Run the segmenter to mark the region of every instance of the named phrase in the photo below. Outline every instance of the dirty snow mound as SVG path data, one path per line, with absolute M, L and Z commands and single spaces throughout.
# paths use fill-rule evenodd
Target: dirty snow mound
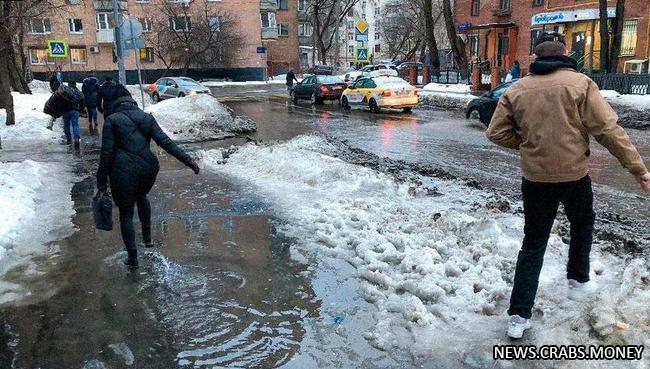
M 283 223 L 278 229 L 283 235 L 297 240 L 294 253 L 341 258 L 353 265 L 362 282 L 359 294 L 377 306 L 376 327 L 364 335 L 371 345 L 381 349 L 406 349 L 419 356 L 436 358 L 439 367 L 494 367 L 491 357 L 492 345 L 505 342 L 506 312 L 523 225 L 522 216 L 499 212 L 486 205 L 493 197 L 490 192 L 468 188 L 461 181 L 423 178 L 423 184 L 437 189 L 435 197 L 413 184 L 395 182 L 391 177 L 364 167 L 350 164 L 336 158 L 338 148 L 317 136 L 301 136 L 288 142 L 269 146 L 247 145 L 232 153 L 225 161 L 221 150 L 202 152 L 202 163 L 208 169 L 252 185 L 262 198 L 272 203 Z M 650 296 L 650 282 L 638 261 L 629 262 L 595 251 L 594 262 L 606 266 L 593 278 L 605 288 L 593 304 L 572 302 L 566 298 L 564 272 L 568 248 L 556 233 L 549 242 L 535 313 L 536 327 L 526 344 L 649 344 L 647 334 L 649 327 L 647 300 Z M 539 367 L 598 367 L 588 362 L 549 362 Z M 631 324 L 627 330 L 612 328 L 619 320 Z M 608 309 L 608 314 L 599 314 L 594 308 Z M 592 329 L 603 332 L 597 336 L 591 334 Z
M 73 182 L 73 176 L 67 167 L 60 163 L 43 163 L 27 160 L 22 162 L 10 163 L 0 163 L 0 228 L 0 277 L 4 276 L 7 271 L 19 265 L 31 266 L 30 261 L 35 256 L 45 255 L 48 251 L 47 243 L 69 235 L 74 230 L 71 218 L 75 214 L 70 192 Z M 0 280 L 0 305 L 20 295 L 16 287 L 5 288 L 9 285 Z
M 32 80 L 28 85 L 30 89 L 33 94 L 51 94 L 49 82 L 45 81 L 37 80 Z
M 127 85 L 126 87 L 129 92 L 132 96 L 132 97 L 137 103 L 140 108 L 144 109 L 152 105 L 153 105 L 153 101 L 148 91 L 148 85 L 142 84 L 142 90 L 140 89 L 140 85 Z M 144 108 L 142 98 L 144 95 Z
M 50 93 L 45 93 L 23 94 L 12 92 L 16 120 L 16 124 L 11 126 L 6 126 L 6 113 L 5 109 L 0 109 L 0 138 L 3 140 L 46 140 L 55 139 L 61 135 L 48 129 L 47 127 L 51 122 L 53 118 L 42 111 L 45 103 L 50 96 Z M 56 127 L 60 126 L 57 121 L 54 126 Z
M 152 113 L 162 128 L 172 139 L 180 141 L 198 141 L 220 139 L 234 136 L 235 132 L 229 130 L 237 126 L 232 113 L 228 108 L 209 95 L 195 95 L 180 98 L 168 99 L 149 107 L 145 110 Z

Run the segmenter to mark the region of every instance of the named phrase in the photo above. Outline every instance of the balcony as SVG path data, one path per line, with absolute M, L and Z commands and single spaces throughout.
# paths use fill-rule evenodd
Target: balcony
M 97 42 L 97 43 L 101 44 L 104 43 L 114 43 L 114 29 L 100 29 L 102 30 L 97 30 L 96 36 Z
M 260 11 L 263 12 L 275 12 L 277 9 L 277 1 L 275 0 L 260 0 Z
M 278 36 L 278 32 L 277 27 L 262 27 L 261 30 L 261 36 L 262 40 L 277 40 Z
M 506 8 L 502 8 L 496 9 L 493 11 L 493 15 L 497 17 L 506 17 L 511 15 L 512 13 L 512 11 L 510 7 Z

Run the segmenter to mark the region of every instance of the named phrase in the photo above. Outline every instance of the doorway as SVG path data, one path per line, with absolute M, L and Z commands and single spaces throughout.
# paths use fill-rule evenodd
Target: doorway
M 584 58 L 586 39 L 586 32 L 573 32 L 572 34 L 571 57 L 577 61 L 579 71 L 584 68 L 585 58 Z

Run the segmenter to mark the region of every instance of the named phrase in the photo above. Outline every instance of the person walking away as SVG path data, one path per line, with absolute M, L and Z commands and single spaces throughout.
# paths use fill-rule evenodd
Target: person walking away
M 293 70 L 292 69 L 287 73 L 286 78 L 286 80 L 287 90 L 290 95 L 292 88 L 293 90 L 293 83 L 294 81 L 298 82 L 298 80 L 295 75 Z
M 521 69 L 520 64 L 518 60 L 515 60 L 509 72 L 510 75 L 512 80 L 521 78 Z
M 80 149 L 80 138 L 79 117 L 80 113 L 84 106 L 84 100 L 83 95 L 76 86 L 76 82 L 70 81 L 66 86 L 62 85 L 57 92 L 66 102 L 65 107 L 65 111 L 62 117 L 64 125 L 64 132 L 67 144 L 71 144 L 74 137 L 74 149 Z
M 82 92 L 84 96 L 85 106 L 88 113 L 89 126 L 89 130 L 91 135 L 95 135 L 97 132 L 97 127 L 98 123 L 97 118 L 97 104 L 99 92 L 99 84 L 97 78 L 93 76 L 91 76 L 83 80 L 82 85 Z
M 50 76 L 49 83 L 50 89 L 52 93 L 55 93 L 59 88 L 61 84 L 56 75 L 57 74 L 53 74 Z
M 116 96 L 118 84 L 110 77 L 106 77 L 104 81 L 99 88 L 98 94 L 97 107 L 99 112 L 103 113 L 104 119 L 112 113 L 113 105 L 117 98 Z
M 159 167 L 158 159 L 150 149 L 150 141 L 154 140 L 159 146 L 198 174 L 200 170 L 196 162 L 167 136 L 161 129 L 152 115 L 142 111 L 123 85 L 117 85 L 115 92 L 115 100 L 109 114 L 106 115 L 102 131 L 102 143 L 99 167 L 97 173 L 97 183 L 98 191 L 105 192 L 109 183 L 114 199 L 119 211 L 121 234 L 129 257 L 123 262 L 129 267 L 138 268 L 138 257 L 133 222 L 135 204 L 142 227 L 142 234 L 145 247 L 152 247 L 151 224 L 151 209 L 147 196 L 155 182 Z
M 510 301 L 508 336 L 519 339 L 531 325 L 530 320 L 544 255 L 552 226 L 560 203 L 563 204 L 570 226 L 570 241 L 566 274 L 568 281 L 568 296 L 573 299 L 583 299 L 597 291 L 598 285 L 590 279 L 590 256 L 595 218 L 591 180 L 588 174 L 589 148 L 589 134 L 608 150 L 637 179 L 643 191 L 650 192 L 650 175 L 642 159 L 626 133 L 617 123 L 618 117 L 602 96 L 596 84 L 587 76 L 577 71 L 577 62 L 568 57 L 563 35 L 549 32 L 536 40 L 534 51 L 537 59 L 530 65 L 530 74 L 513 84 L 500 99 L 486 135 L 495 144 L 520 151 L 523 176 L 521 185 L 525 219 L 523 243 L 517 259 L 513 288 Z

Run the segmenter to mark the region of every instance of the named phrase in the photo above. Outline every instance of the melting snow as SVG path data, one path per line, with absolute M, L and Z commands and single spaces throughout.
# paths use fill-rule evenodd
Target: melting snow
M 43 112 L 43 108 L 50 95 L 49 93 L 45 93 L 23 94 L 12 92 L 16 120 L 16 124 L 11 126 L 6 126 L 6 113 L 5 109 L 0 109 L 0 138 L 3 140 L 14 140 L 18 141 L 27 140 L 46 140 L 55 139 L 61 135 L 57 132 L 61 129 L 62 124 L 55 124 L 56 133 L 47 128 L 51 123 L 53 118 Z
M 492 367 L 492 345 L 511 343 L 505 339 L 506 314 L 516 258 L 522 236 L 523 217 L 490 209 L 484 204 L 493 197 L 489 192 L 470 188 L 457 181 L 423 178 L 427 187 L 436 186 L 440 196 L 426 196 L 411 183 L 398 183 L 390 177 L 367 168 L 349 164 L 335 157 L 337 148 L 317 136 L 302 136 L 287 142 L 266 147 L 247 145 L 232 154 L 224 165 L 222 153 L 217 150 L 203 152 L 203 165 L 208 169 L 252 185 L 261 196 L 271 202 L 283 224 L 278 228 L 281 233 L 298 241 L 291 253 L 296 259 L 305 261 L 303 255 L 342 258 L 354 266 L 363 284 L 358 293 L 377 306 L 375 329 L 365 333 L 366 340 L 376 348 L 410 350 L 416 357 L 436 359 L 436 367 Z M 534 327 L 524 344 L 650 344 L 649 323 L 650 280 L 648 276 L 648 262 L 643 260 L 624 260 L 599 251 L 598 244 L 593 248 L 594 280 L 604 288 L 595 301 L 579 303 L 566 299 L 564 272 L 568 248 L 554 232 L 549 243 L 534 315 Z M 594 362 L 543 362 L 537 367 L 596 368 L 601 364 Z M 631 324 L 628 329 L 615 328 L 618 321 Z M 611 363 L 611 367 L 627 367 L 620 363 Z M 506 363 L 516 366 L 528 363 Z

